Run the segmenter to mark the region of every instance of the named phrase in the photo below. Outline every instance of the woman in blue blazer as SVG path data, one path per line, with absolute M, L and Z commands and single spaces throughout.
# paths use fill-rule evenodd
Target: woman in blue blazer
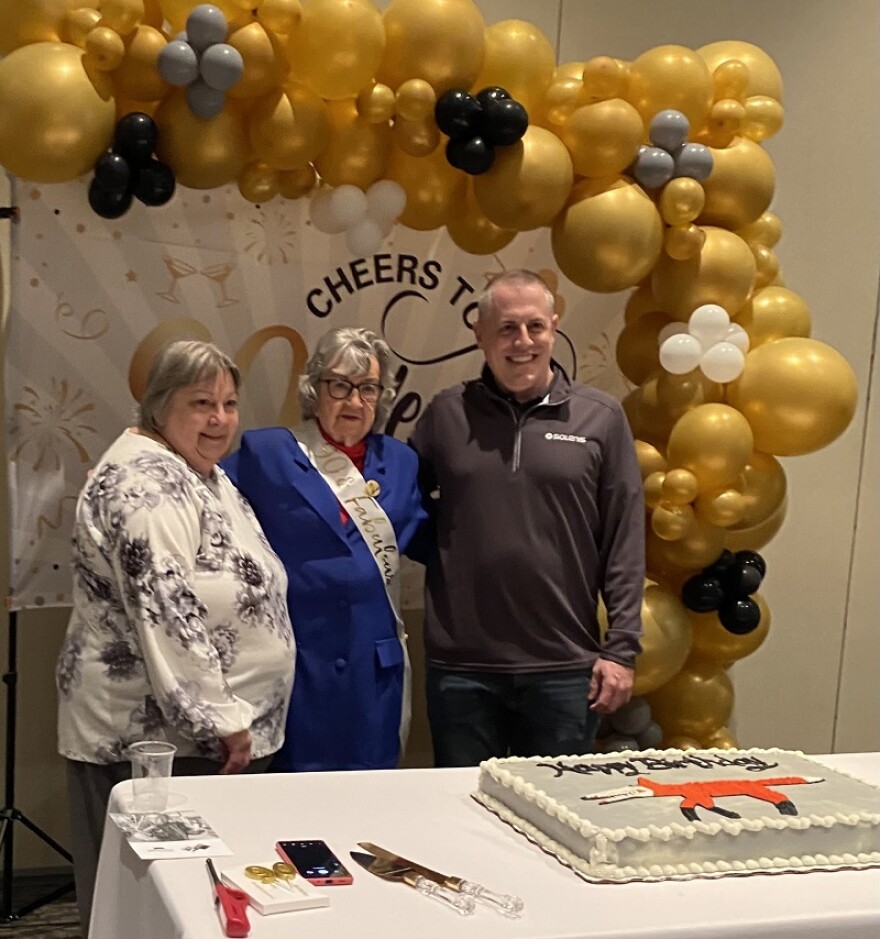
M 394 396 L 388 344 L 366 329 L 342 328 L 329 331 L 319 341 L 300 381 L 300 402 L 304 421 L 298 428 L 268 428 L 244 433 L 240 449 L 223 463 L 223 467 L 252 506 L 271 545 L 288 571 L 288 606 L 296 638 L 297 660 L 284 744 L 271 765 L 277 771 L 307 771 L 396 767 L 408 734 L 410 706 L 409 664 L 398 596 L 400 554 L 422 554 L 428 520 L 417 483 L 418 457 L 408 446 L 375 430 L 384 423 Z

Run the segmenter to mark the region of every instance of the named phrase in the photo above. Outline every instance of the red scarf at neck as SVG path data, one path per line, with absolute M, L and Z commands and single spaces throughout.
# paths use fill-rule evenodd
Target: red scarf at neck
M 347 456 L 352 462 L 360 473 L 363 474 L 367 447 L 366 437 L 352 446 L 347 446 L 332 439 L 327 433 L 319 421 L 316 421 L 317 425 L 324 440 L 332 446 Z M 340 515 L 343 525 L 348 524 L 349 516 L 340 504 Z

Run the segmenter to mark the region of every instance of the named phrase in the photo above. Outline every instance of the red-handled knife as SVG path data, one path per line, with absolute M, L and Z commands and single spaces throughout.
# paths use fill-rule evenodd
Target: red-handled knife
M 249 896 L 243 891 L 229 887 L 221 882 L 211 859 L 206 860 L 215 895 L 215 903 L 225 935 L 234 939 L 243 939 L 249 935 L 250 927 L 247 915 L 247 909 L 249 902 Z

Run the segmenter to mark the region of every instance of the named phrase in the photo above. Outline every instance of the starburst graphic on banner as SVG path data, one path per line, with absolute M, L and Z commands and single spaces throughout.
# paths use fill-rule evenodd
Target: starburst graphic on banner
M 10 455 L 11 460 L 32 459 L 32 468 L 35 472 L 46 468 L 57 469 L 62 465 L 62 453 L 70 446 L 83 464 L 91 462 L 91 457 L 82 440 L 83 436 L 96 433 L 96 428 L 85 421 L 84 417 L 95 409 L 94 403 L 87 399 L 82 389 L 72 391 L 66 379 L 57 380 L 52 377 L 50 391 L 44 392 L 30 386 L 24 386 L 20 399 L 13 406 L 15 418 L 9 432 L 13 448 Z
M 256 216 L 249 219 L 245 231 L 245 240 L 244 251 L 251 254 L 257 262 L 270 266 L 275 263 L 288 264 L 296 249 L 295 240 L 297 232 L 289 216 L 279 210 L 266 210 L 263 218 Z

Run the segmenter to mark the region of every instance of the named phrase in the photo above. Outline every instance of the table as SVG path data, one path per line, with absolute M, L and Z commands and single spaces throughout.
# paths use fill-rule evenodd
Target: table
M 172 779 L 172 808 L 194 809 L 204 816 L 243 863 L 273 856 L 275 840 L 323 837 L 345 863 L 358 841 L 371 841 L 437 868 L 522 897 L 527 905 L 522 920 L 510 920 L 481 905 L 472 917 L 463 917 L 402 884 L 381 881 L 352 862 L 354 885 L 324 888 L 331 897 L 331 907 L 263 917 L 251 911 L 252 939 L 388 939 L 449 939 L 515 939 L 519 937 L 614 939 L 795 939 L 876 939 L 880 932 L 880 869 L 739 877 L 650 884 L 590 885 L 469 798 L 479 772 L 473 768 Z M 91 939 L 212 939 L 223 936 L 213 907 L 204 860 L 186 859 L 147 863 L 138 859 L 113 823 L 106 824 L 95 894 Z M 880 784 L 879 753 L 816 757 L 827 765 Z M 130 781 L 114 788 L 110 811 L 118 811 L 130 796 Z

